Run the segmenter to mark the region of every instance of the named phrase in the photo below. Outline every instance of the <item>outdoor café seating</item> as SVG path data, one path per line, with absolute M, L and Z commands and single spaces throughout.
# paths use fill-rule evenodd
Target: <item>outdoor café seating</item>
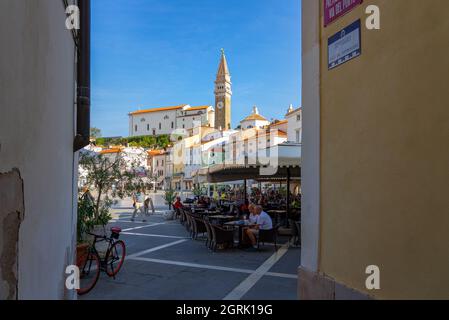
M 248 206 L 251 203 L 264 203 L 263 210 L 271 216 L 274 228 L 270 230 L 259 230 L 257 237 L 257 247 L 259 250 L 266 244 L 272 244 L 277 252 L 278 246 L 278 237 L 283 237 L 296 246 L 300 246 L 300 208 L 288 206 L 286 201 L 280 195 L 278 191 L 272 191 L 268 194 L 272 197 L 272 201 L 266 201 L 266 198 L 260 197 L 260 193 L 255 193 L 245 201 L 243 196 L 235 199 L 227 200 L 222 199 L 218 200 L 207 197 L 201 197 L 193 202 L 189 201 L 185 201 L 182 208 L 176 209 L 176 216 L 189 232 L 192 239 L 195 240 L 205 241 L 205 246 L 215 253 L 219 249 L 230 249 L 235 247 L 236 240 L 238 239 L 238 248 L 243 249 L 249 247 L 244 241 L 244 233 L 245 229 L 255 226 L 254 222 L 247 220 L 249 215 Z
M 279 226 L 277 226 L 272 229 L 268 230 L 259 230 L 259 233 L 257 237 L 257 246 L 259 250 L 260 248 L 260 244 L 265 245 L 265 243 L 273 243 L 276 251 L 278 250 L 277 243 L 277 233 Z
M 206 243 L 205 242 L 206 247 L 211 248 L 213 244 L 213 238 L 212 227 L 210 223 L 206 220 L 204 221 L 207 232 L 207 236 Z
M 191 238 L 193 239 L 197 239 L 200 234 L 204 235 L 207 231 L 204 221 L 201 217 L 191 213 L 186 213 L 187 222 L 186 227 L 190 233 Z
M 200 234 L 205 235 L 207 231 L 205 224 L 205 221 L 200 217 L 196 216 L 192 216 L 193 218 L 194 231 L 193 234 L 193 239 L 197 239 Z
M 210 249 L 215 252 L 216 251 L 218 246 L 226 246 L 226 248 L 233 248 L 234 246 L 234 235 L 235 233 L 233 228 L 225 228 L 225 227 L 212 224 L 209 223 L 209 224 L 211 231 L 212 237 Z

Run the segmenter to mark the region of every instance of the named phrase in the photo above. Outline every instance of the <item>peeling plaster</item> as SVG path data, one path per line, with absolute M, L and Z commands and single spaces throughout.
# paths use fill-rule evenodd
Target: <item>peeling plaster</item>
M 24 218 L 24 206 L 23 183 L 19 170 L 13 169 L 11 172 L 0 174 L 0 300 L 17 300 L 18 296 L 18 252 L 19 232 L 20 226 Z

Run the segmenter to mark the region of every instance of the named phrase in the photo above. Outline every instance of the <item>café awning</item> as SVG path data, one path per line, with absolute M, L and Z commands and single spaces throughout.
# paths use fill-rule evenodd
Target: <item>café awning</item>
M 258 155 L 257 159 L 252 161 L 246 157 L 243 161 L 235 161 L 243 163 L 219 164 L 206 168 L 201 169 L 199 173 L 206 176 L 209 183 L 216 183 L 241 180 L 251 180 L 268 181 L 284 179 L 300 179 L 301 175 L 301 144 L 284 143 L 270 148 Z

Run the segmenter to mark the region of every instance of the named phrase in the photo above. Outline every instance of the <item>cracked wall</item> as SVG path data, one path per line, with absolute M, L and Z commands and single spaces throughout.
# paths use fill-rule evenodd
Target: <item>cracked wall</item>
M 18 170 L 14 170 L 8 173 L 0 174 L 0 300 L 13 300 L 17 299 L 18 291 L 18 253 L 19 231 L 21 223 L 24 217 L 23 181 Z
M 0 119 L 0 170 L 2 181 L 0 208 L 1 215 L 0 224 L 0 260 L 1 265 L 0 280 L 0 298 L 16 297 L 20 300 L 52 300 L 77 298 L 71 292 L 65 293 L 65 265 L 73 263 L 76 244 L 77 162 L 78 155 L 73 153 L 73 139 L 76 132 L 75 91 L 76 67 L 75 60 L 76 50 L 72 34 L 65 26 L 65 7 L 63 1 L 47 0 L 0 0 L 0 38 L 9 46 L 3 46 L 0 55 L 0 91 L 9 93 L 0 95 L 1 114 Z M 12 168 L 17 168 L 23 181 L 23 193 L 12 191 L 19 181 Z M 11 197 L 23 196 L 23 205 L 26 209 L 26 219 L 22 220 L 19 229 L 19 222 L 23 217 L 19 200 Z M 7 197 L 10 202 L 8 211 L 4 203 Z

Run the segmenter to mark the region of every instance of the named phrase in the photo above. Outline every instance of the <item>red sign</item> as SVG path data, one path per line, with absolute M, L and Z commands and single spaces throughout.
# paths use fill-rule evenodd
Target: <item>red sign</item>
M 363 2 L 363 0 L 324 0 L 324 25 L 327 26 L 339 18 L 344 15 Z

